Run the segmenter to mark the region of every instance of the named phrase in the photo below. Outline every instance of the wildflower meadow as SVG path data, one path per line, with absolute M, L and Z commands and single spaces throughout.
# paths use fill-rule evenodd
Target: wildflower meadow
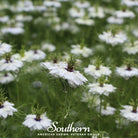
M 39 137 L 54 138 L 138 138 L 138 0 L 0 0 L 0 138 L 35 138 Z

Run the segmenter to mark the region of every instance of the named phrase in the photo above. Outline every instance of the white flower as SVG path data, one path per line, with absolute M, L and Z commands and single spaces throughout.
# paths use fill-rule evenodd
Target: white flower
M 81 55 L 86 58 L 87 57 L 88 57 L 93 54 L 93 53 L 92 49 L 85 47 L 85 46 L 81 48 L 81 46 L 79 45 L 72 45 L 71 53 L 79 56 L 80 55 Z
M 14 106 L 14 104 L 7 101 L 5 101 L 0 107 L 0 117 L 7 118 L 8 115 L 13 116 L 13 112 L 17 112 L 17 108 L 16 110 L 13 106 Z
M 138 41 L 133 42 L 135 43 L 129 43 L 125 44 L 124 48 L 123 46 L 123 51 L 128 53 L 129 54 L 134 54 L 138 53 Z
M 0 56 L 2 56 L 2 55 L 11 51 L 11 48 L 12 46 L 8 44 L 0 42 Z
M 55 45 L 49 43 L 46 43 L 42 44 L 42 50 L 48 50 L 50 52 L 56 51 L 54 50 L 56 49 Z
M 46 7 L 42 5 L 43 6 L 35 6 L 35 10 L 39 12 L 43 12 L 46 11 Z
M 31 16 L 25 16 L 21 14 L 20 14 L 16 16 L 15 19 L 16 21 L 21 22 L 28 22 L 32 20 L 34 18 Z
M 116 109 L 112 107 L 108 106 L 104 109 L 104 106 L 102 106 L 101 109 L 101 114 L 104 115 L 113 115 L 115 113 Z M 99 108 L 98 106 L 97 111 L 100 112 L 100 107 Z
M 6 74 L 0 73 L 0 83 L 2 84 L 6 84 L 11 82 L 14 81 L 15 77 L 10 73 L 4 73 Z
M 87 92 L 83 92 L 82 99 L 81 97 L 81 102 L 88 102 L 88 107 L 91 108 L 97 106 L 99 106 L 100 102 L 100 99 L 98 95 L 92 95 L 91 93 Z
M 89 26 L 94 25 L 94 20 L 87 18 L 89 19 L 85 18 L 78 18 L 74 20 L 76 21 L 75 22 L 82 25 L 86 25 Z
M 84 9 L 73 8 L 72 7 L 69 11 L 70 16 L 75 18 L 78 17 L 82 17 L 86 14 L 85 13 Z
M 27 12 L 34 11 L 35 10 L 35 6 L 34 8 L 32 1 L 28 0 L 24 1 L 19 1 L 17 5 L 17 11 L 20 12 L 24 12 L 22 11 Z
M 137 29 L 133 29 L 132 32 L 135 37 L 138 37 L 138 29 L 136 28 Z
M 20 60 L 11 59 L 9 60 L 3 59 L 1 60 L 0 61 L 0 71 L 15 71 L 22 67 L 23 66 L 23 62 L 19 61 Z
M 112 17 L 107 18 L 107 22 L 111 24 L 123 24 L 124 20 L 123 18 L 118 18 L 114 16 L 110 16 Z
M 43 51 L 39 50 L 30 50 L 24 53 L 27 55 L 29 55 L 31 61 L 37 60 L 41 60 L 45 59 L 46 55 Z
M 5 23 L 9 21 L 9 16 L 2 16 L 1 18 L 0 16 L 0 21 L 1 23 Z
M 105 16 L 104 9 L 101 7 L 90 7 L 89 9 L 88 7 L 89 15 L 90 17 L 97 18 L 104 18 Z
M 127 38 L 126 34 L 125 34 L 121 32 L 117 33 L 113 35 L 111 31 L 107 32 L 102 32 L 104 33 L 99 35 L 100 40 L 101 40 L 107 43 L 107 44 L 111 44 L 113 46 L 124 43 L 127 39 Z
M 138 112 L 136 111 L 137 112 L 133 112 L 133 107 L 129 105 L 122 106 L 124 109 L 119 110 L 121 111 L 121 115 L 125 118 L 131 121 L 138 121 Z
M 85 73 L 90 75 L 94 77 L 94 78 L 98 78 L 102 76 L 102 75 L 111 76 L 109 75 L 113 72 L 108 68 L 110 67 L 106 67 L 101 65 L 98 70 L 97 68 L 96 70 L 96 66 L 93 65 L 89 65 L 88 67 L 84 69 L 84 71 Z
M 138 1 L 136 0 L 122 0 L 122 4 L 123 4 L 129 7 L 138 6 Z
M 127 79 L 134 76 L 138 76 L 138 69 L 133 67 L 132 66 L 129 70 L 127 66 L 123 66 L 121 67 L 117 67 L 116 69 L 116 73 L 120 76 L 126 79 Z
M 75 6 L 79 8 L 88 8 L 90 5 L 91 4 L 87 1 L 78 1 L 74 3 L 74 7 Z
M 116 17 L 121 18 L 134 18 L 135 16 L 135 15 L 132 11 L 126 10 L 118 10 L 120 11 L 116 11 L 114 14 Z
M 61 7 L 61 3 L 57 1 L 55 1 L 45 0 L 43 4 L 47 7 L 53 7 L 57 8 Z
M 69 83 L 71 87 L 75 87 L 83 85 L 86 81 L 87 83 L 87 80 L 79 71 L 75 71 L 71 72 L 66 70 L 68 69 L 60 68 L 56 68 L 58 69 L 51 70 L 50 73 L 51 74 L 56 77 L 60 77 L 66 80 L 68 80 L 68 84 Z
M 40 63 L 41 66 L 49 70 L 52 70 L 58 68 L 58 67 L 65 68 L 67 67 L 67 63 L 65 62 L 60 62 L 56 63 L 50 62 L 44 62 Z
M 88 85 L 89 91 L 90 93 L 95 94 L 108 96 L 109 94 L 115 92 L 116 88 L 117 87 L 115 87 L 110 84 L 103 84 L 103 86 L 102 86 L 98 83 L 92 83 L 94 84 L 90 84 Z
M 68 65 L 63 62 L 62 64 L 62 62 L 58 64 L 45 63 L 41 63 L 42 67 L 43 65 L 44 67 L 49 69 L 50 71 L 49 73 L 55 77 L 59 77 L 64 79 L 67 80 L 71 87 L 76 87 L 82 85 L 83 85 L 83 83 L 87 82 L 87 79 L 78 71 L 72 70 L 74 69 L 69 70 L 68 67 Z
M 23 34 L 24 33 L 24 29 L 20 27 L 5 27 L 7 28 L 2 28 L 1 32 L 4 34 L 8 34 L 7 33 L 14 35 Z
M 45 130 L 49 127 L 51 126 L 52 121 L 51 120 L 47 118 L 46 113 L 45 113 L 41 115 L 39 121 L 36 117 L 38 116 L 30 114 L 26 116 L 25 121 L 24 120 L 23 125 L 31 129 L 32 130 Z
M 31 54 L 27 52 L 26 51 L 22 57 L 19 53 L 17 53 L 11 56 L 11 58 L 17 60 L 25 62 L 32 62 L 32 54 Z

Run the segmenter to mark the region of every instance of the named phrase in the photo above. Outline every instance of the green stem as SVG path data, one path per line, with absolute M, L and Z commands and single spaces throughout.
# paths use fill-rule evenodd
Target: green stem
M 16 88 L 17 100 L 17 104 L 19 104 L 19 91 L 18 82 L 16 82 Z

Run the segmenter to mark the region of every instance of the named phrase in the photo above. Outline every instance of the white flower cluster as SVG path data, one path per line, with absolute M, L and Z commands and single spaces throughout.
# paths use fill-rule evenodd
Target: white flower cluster
M 123 32 L 119 32 L 114 34 L 110 31 L 108 32 L 102 32 L 104 33 L 99 35 L 100 40 L 101 40 L 107 43 L 107 44 L 111 44 L 112 46 L 116 46 L 116 45 L 124 43 L 127 39 L 127 38 L 126 34 L 122 33 Z

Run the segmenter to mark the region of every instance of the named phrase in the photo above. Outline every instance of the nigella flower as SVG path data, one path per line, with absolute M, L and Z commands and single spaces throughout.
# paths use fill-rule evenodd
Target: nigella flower
M 47 116 L 46 115 L 46 111 L 45 113 L 41 113 L 44 112 L 44 108 L 39 108 L 38 104 L 37 106 L 36 104 L 32 109 L 33 114 L 31 114 L 27 115 L 24 122 L 23 121 L 23 125 L 31 129 L 32 130 L 45 130 L 49 127 L 51 126 L 52 122 L 50 119 L 49 120 Z
M 123 105 L 125 106 L 121 106 L 124 108 L 120 110 L 122 116 L 130 121 L 138 121 L 138 113 L 137 108 L 135 109 L 134 110 L 133 106 L 129 105 Z
M 18 109 L 16 109 L 12 106 L 14 106 L 14 104 L 7 101 L 6 101 L 2 104 L 0 104 L 0 117 L 7 118 L 7 116 L 13 116 L 13 113 L 18 111 L 16 110 Z
M 46 113 L 43 114 L 39 116 L 41 117 L 37 117 L 37 115 L 31 114 L 27 115 L 24 122 L 23 121 L 23 125 L 31 129 L 32 130 L 44 130 L 51 126 L 52 121 L 51 120 L 47 118 Z
M 134 56 L 137 52 L 138 54 L 138 41 L 135 41 L 131 43 L 130 42 L 125 44 L 123 48 L 123 51 L 128 53 L 129 54 L 133 54 Z
M 1 23 L 5 23 L 9 21 L 9 16 L 2 16 L 1 18 L 0 16 L 0 21 Z
M 122 0 L 122 2 L 121 3 L 129 7 L 138 6 L 138 1 L 136 0 Z
M 116 109 L 110 106 L 105 106 L 107 107 L 101 106 L 101 115 L 113 115 L 115 113 Z M 98 106 L 97 111 L 100 112 L 100 107 L 99 108 Z
M 69 11 L 70 16 L 76 18 L 76 17 L 80 18 L 84 16 L 85 14 L 85 10 L 83 9 L 75 8 L 71 8 Z
M 0 117 L 7 118 L 8 116 L 12 116 L 14 112 L 18 112 L 16 111 L 18 110 L 13 107 L 14 105 L 14 104 L 7 101 L 7 96 L 6 98 L 2 90 L 0 90 Z
M 47 7 L 53 7 L 57 8 L 61 7 L 61 3 L 55 0 L 51 1 L 50 0 L 46 0 L 42 3 Z
M 29 56 L 32 61 L 37 60 L 41 60 L 45 59 L 46 55 L 43 51 L 39 50 L 30 50 L 26 52 L 25 51 L 26 55 L 30 55 Z
M 89 15 L 90 17 L 95 18 L 104 18 L 105 16 L 104 9 L 101 7 L 90 7 L 89 9 L 88 7 Z
M 0 83 L 2 84 L 6 84 L 11 82 L 14 81 L 15 77 L 16 76 L 14 76 L 10 73 L 0 73 Z
M 90 26 L 93 25 L 94 25 L 94 20 L 89 18 L 82 17 L 80 18 L 75 19 L 75 21 L 77 24 Z
M 0 56 L 2 56 L 2 55 L 11 51 L 11 48 L 12 46 L 6 43 L 4 43 L 0 42 Z
M 134 67 L 124 66 L 120 67 L 116 67 L 116 73 L 120 76 L 126 79 L 130 78 L 131 77 L 138 76 L 138 69 Z
M 75 87 L 83 85 L 86 81 L 87 83 L 87 79 L 78 71 L 74 70 L 74 64 L 72 60 L 73 59 L 71 59 L 66 67 L 67 68 L 62 68 L 60 67 L 56 69 L 50 71 L 50 74 L 54 75 L 53 76 L 62 78 L 66 80 L 67 80 L 71 87 Z
M 6 59 L 4 59 L 0 60 L 0 71 L 16 71 L 17 70 L 23 66 L 23 62 L 22 62 L 18 60 L 12 59 L 12 58 L 7 56 Z
M 116 17 L 121 18 L 134 18 L 135 16 L 135 15 L 132 11 L 126 10 L 118 10 L 120 11 L 116 11 L 114 14 Z
M 123 32 L 118 32 L 114 34 L 110 31 L 108 32 L 102 32 L 104 33 L 99 35 L 99 39 L 107 43 L 107 44 L 111 44 L 113 46 L 124 43 L 127 39 L 127 38 L 126 34 L 122 33 Z
M 85 46 L 83 46 L 78 44 L 76 45 L 72 45 L 71 53 L 78 56 L 81 55 L 86 58 L 87 57 L 88 57 L 93 54 L 93 53 L 92 49 L 88 48 Z
M 20 14 L 16 16 L 15 19 L 17 22 L 29 22 L 34 18 L 31 16 L 25 16 L 21 14 Z
M 22 55 L 18 53 L 15 54 L 11 56 L 11 58 L 17 60 L 25 62 L 32 62 L 31 56 L 32 57 L 30 54 L 31 53 L 24 52 L 24 54 Z
M 106 67 L 102 65 L 97 66 L 93 65 L 88 65 L 88 67 L 86 68 L 84 68 L 84 72 L 89 75 L 93 76 L 94 78 L 98 78 L 104 75 L 106 76 L 110 76 L 112 72 L 109 68 L 110 67 Z
M 90 93 L 99 95 L 103 95 L 107 96 L 111 93 L 115 92 L 116 88 L 117 87 L 115 87 L 110 84 L 103 83 L 97 82 L 99 83 L 95 83 L 91 84 L 91 82 L 88 86 L 89 90 Z
M 59 66 L 57 66 L 52 69 L 51 68 L 49 73 L 54 76 L 57 77 L 63 78 L 63 79 L 67 80 L 71 87 L 76 87 L 82 85 L 86 82 L 87 82 L 87 79 L 78 71 L 74 70 L 74 65 L 75 63 L 72 58 L 71 58 L 67 65 L 65 67 Z
M 48 43 L 43 43 L 42 46 L 42 50 L 46 50 L 50 52 L 51 52 L 55 51 L 56 47 L 55 45 Z
M 75 6 L 79 8 L 88 8 L 90 5 L 91 4 L 87 1 L 78 1 L 74 3 L 74 7 Z
M 49 70 L 50 71 L 54 69 L 61 68 L 66 68 L 67 67 L 67 63 L 65 62 L 57 62 L 56 58 L 55 60 L 52 61 L 54 62 L 44 62 L 40 63 L 43 68 L 44 66 L 44 68 Z
M 124 20 L 123 18 L 118 18 L 114 16 L 109 17 L 107 18 L 107 22 L 110 24 L 123 24 Z
M 6 28 L 2 28 L 1 31 L 3 34 L 9 34 L 16 35 L 23 34 L 24 33 L 24 29 L 20 27 L 4 27 Z
M 132 30 L 133 35 L 136 37 L 138 37 L 138 29 L 136 28 Z
M 28 0 L 24 1 L 19 1 L 17 5 L 17 11 L 20 12 L 30 12 L 35 10 L 35 8 L 32 1 Z

